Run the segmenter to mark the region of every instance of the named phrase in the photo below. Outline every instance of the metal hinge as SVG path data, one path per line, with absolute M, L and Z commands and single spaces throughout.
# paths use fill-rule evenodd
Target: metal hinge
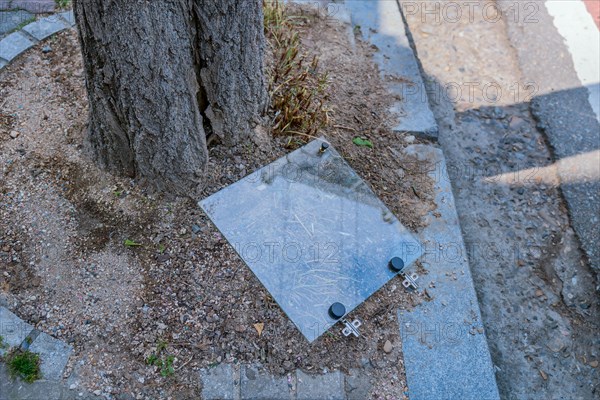
M 359 337 L 360 333 L 358 329 L 362 324 L 362 323 L 359 319 L 355 319 L 351 324 L 348 320 L 344 319 L 343 318 L 342 323 L 346 326 L 342 330 L 343 335 L 347 337 L 352 334 L 357 337 Z
M 401 272 L 401 275 L 405 278 L 402 284 L 406 289 L 411 289 L 416 290 L 418 289 L 418 285 L 416 282 L 419 278 L 417 274 L 415 273 L 407 273 Z

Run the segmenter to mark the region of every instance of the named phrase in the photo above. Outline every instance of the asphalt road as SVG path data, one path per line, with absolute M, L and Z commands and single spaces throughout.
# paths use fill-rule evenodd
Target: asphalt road
M 544 133 L 551 148 L 561 181 L 562 192 L 567 203 L 572 224 L 591 266 L 600 273 L 600 125 L 598 121 L 598 97 L 590 98 L 590 91 L 598 91 L 600 78 L 598 70 L 599 59 L 596 54 L 579 66 L 577 62 L 578 53 L 592 53 L 598 50 L 599 28 L 594 23 L 594 18 L 587 11 L 583 2 L 554 1 L 548 6 L 540 6 L 535 16 L 537 23 L 523 24 L 511 18 L 506 18 L 508 38 L 515 49 L 524 81 L 535 82 L 538 94 L 532 99 L 531 110 L 538 122 L 538 126 Z M 578 41 L 568 42 L 569 35 L 577 36 L 578 32 L 586 28 L 581 20 L 586 17 L 592 29 L 597 28 L 588 40 L 581 34 Z M 567 20 L 561 21 L 560 16 L 568 10 L 580 20 L 571 21 Z M 590 73 L 589 82 L 581 82 L 585 77 L 581 69 L 595 63 Z M 513 5 L 513 0 L 502 0 L 501 4 L 508 6 Z M 588 2 L 591 8 L 600 2 Z
M 543 1 L 502 0 L 497 2 L 488 1 L 450 6 L 435 2 L 401 1 L 424 73 L 430 102 L 440 128 L 439 141 L 446 155 L 459 215 L 501 395 L 504 399 L 595 399 L 600 394 L 598 361 L 600 355 L 598 297 L 598 189 L 600 174 L 598 121 L 576 66 L 581 64 L 573 55 Z

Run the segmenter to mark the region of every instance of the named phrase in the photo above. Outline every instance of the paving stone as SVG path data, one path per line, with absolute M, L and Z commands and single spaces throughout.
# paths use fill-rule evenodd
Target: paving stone
M 31 383 L 25 383 L 18 379 L 11 379 L 5 365 L 0 362 L 0 400 L 39 400 L 43 399 L 60 400 L 100 400 L 104 398 L 97 397 L 81 390 L 74 391 L 70 390 L 63 384 L 59 382 L 54 382 L 42 380 Z
M 353 25 L 360 28 L 363 38 L 378 48 L 373 58 L 379 69 L 388 90 L 397 98 L 392 107 L 391 111 L 401 116 L 393 129 L 397 132 L 409 132 L 432 138 L 437 138 L 438 128 L 434 115 L 429 106 L 428 96 L 420 72 L 418 61 L 410 45 L 399 7 L 396 1 L 382 0 L 353 0 L 345 2 L 345 7 L 350 11 Z M 397 79 L 388 79 L 393 76 Z
M 237 386 L 234 377 L 234 371 L 232 366 L 228 364 L 221 364 L 213 368 L 203 369 L 200 372 L 202 384 L 202 399 L 209 400 L 233 400 L 236 398 Z
M 7 65 L 7 63 L 5 61 L 1 60 L 0 61 L 0 69 L 1 69 Z
M 347 400 L 363 400 L 368 398 L 372 386 L 370 380 L 369 376 L 361 371 L 356 369 L 350 371 L 349 375 L 346 376 L 345 381 L 345 387 L 347 396 Z
M 71 10 L 57 14 L 58 15 L 68 22 L 71 27 L 75 25 L 75 20 L 74 15 L 72 10 Z
M 21 344 L 34 328 L 29 324 L 25 322 L 7 309 L 3 307 L 0 307 L 0 335 L 3 339 L 3 343 L 9 347 L 19 347 Z M 0 356 L 4 355 L 7 349 L 8 348 L 0 349 Z
M 6 37 L 0 41 L 0 58 L 2 58 L 9 62 L 13 59 L 18 55 L 29 48 L 34 45 L 34 42 L 28 38 L 21 32 L 14 32 Z
M 56 4 L 54 0 L 13 0 L 10 5 L 12 9 L 20 9 L 28 11 L 36 14 L 53 12 L 55 10 Z
M 70 26 L 56 15 L 52 15 L 27 25 L 22 30 L 28 33 L 34 37 L 38 40 L 42 40 Z
M 286 377 L 276 377 L 264 371 L 260 368 L 256 366 L 247 366 L 242 368 L 241 373 L 241 398 L 244 400 L 288 400 L 290 397 L 290 391 L 288 386 Z
M 0 11 L 0 36 L 8 33 L 14 30 L 22 24 L 27 21 L 32 21 L 34 17 L 31 13 L 21 10 L 16 11 Z
M 297 372 L 297 400 L 312 400 L 316 399 L 323 400 L 345 400 L 344 379 L 341 373 L 337 371 L 321 375 L 310 375 L 306 374 L 299 369 Z
M 61 379 L 65 367 L 72 351 L 72 347 L 68 345 L 64 342 L 54 338 L 44 333 L 40 333 L 29 346 L 29 351 L 40 354 L 41 363 L 40 368 L 43 379 L 57 381 Z
M 438 206 L 434 213 L 428 214 L 426 228 L 419 234 L 425 247 L 422 261 L 428 266 L 424 284 L 435 281 L 435 287 L 426 287 L 431 300 L 420 304 L 410 311 L 398 311 L 398 317 L 410 400 L 449 399 L 480 399 L 493 400 L 499 398 L 492 361 L 482 323 L 478 301 L 471 275 L 450 181 L 435 175 L 435 202 Z M 447 171 L 445 159 L 441 150 L 430 145 L 410 145 L 404 151 L 429 165 L 437 165 L 436 171 Z M 452 244 L 452 255 L 434 256 L 431 248 L 438 248 L 438 244 Z

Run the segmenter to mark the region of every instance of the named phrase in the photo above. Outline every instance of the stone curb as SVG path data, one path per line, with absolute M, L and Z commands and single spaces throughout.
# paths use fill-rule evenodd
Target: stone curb
M 384 0 L 348 0 L 343 3 L 330 3 L 336 7 L 331 9 L 330 13 L 342 13 L 347 12 L 351 17 L 352 26 L 362 37 L 377 49 L 373 58 L 379 69 L 381 78 L 394 100 L 390 112 L 400 116 L 399 120 L 393 123 L 393 131 L 400 133 L 408 133 L 436 140 L 438 136 L 438 126 L 429 104 L 429 98 L 421 74 L 419 63 L 410 41 L 410 33 L 404 23 L 400 8 L 396 1 Z
M 420 284 L 429 300 L 425 301 L 408 311 L 398 310 L 398 319 L 410 400 L 447 399 L 475 399 L 500 400 L 495 375 L 495 371 L 482 321 L 479 305 L 472 277 L 453 194 L 450 179 L 440 171 L 447 171 L 445 158 L 441 149 L 431 145 L 409 145 L 404 152 L 430 165 L 436 165 L 436 170 L 429 173 L 434 183 L 436 209 L 428 214 L 426 227 L 419 235 L 425 254 L 421 260 L 427 274 L 422 276 Z
M 75 26 L 74 16 L 72 11 L 59 13 L 37 20 L 10 34 L 0 41 L 0 70 L 6 66 L 17 57 L 32 46 L 54 34 Z
M 287 376 L 274 376 L 263 369 L 260 364 L 235 366 L 228 364 L 221 364 L 213 368 L 200 370 L 200 377 L 202 388 L 201 398 L 205 400 L 262 400 L 266 399 L 275 400 L 342 400 L 362 398 L 367 395 L 371 387 L 369 380 L 359 372 L 352 375 L 345 375 L 338 371 L 334 371 L 319 375 L 309 375 L 298 369 Z

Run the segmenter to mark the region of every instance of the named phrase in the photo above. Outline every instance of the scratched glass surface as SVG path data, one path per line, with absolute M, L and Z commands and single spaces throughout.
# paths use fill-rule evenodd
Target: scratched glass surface
M 336 301 L 345 305 L 348 314 L 396 275 L 388 267 L 389 260 L 394 256 L 402 257 L 407 267 L 421 255 L 421 245 L 377 197 L 368 186 L 331 146 L 325 151 L 321 151 L 322 140 L 314 141 L 214 194 L 199 203 L 201 207 L 310 343 L 337 322 L 328 315 L 329 306 Z

